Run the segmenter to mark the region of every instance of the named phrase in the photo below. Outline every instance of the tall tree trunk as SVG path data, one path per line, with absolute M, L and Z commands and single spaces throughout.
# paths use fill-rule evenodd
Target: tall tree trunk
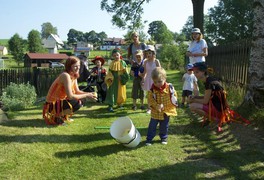
M 254 23 L 253 34 L 252 47 L 250 55 L 250 63 L 248 73 L 248 78 L 249 80 L 247 90 L 244 101 L 248 102 L 249 103 L 253 103 L 256 107 L 263 108 L 264 106 L 264 52 L 264 17 L 264 0 L 254 0 L 253 9 L 254 7 Z
M 200 28 L 200 29 L 203 34 L 204 30 L 203 32 L 204 16 L 204 1 L 206 0 L 192 0 L 193 6 L 193 21 L 194 27 Z

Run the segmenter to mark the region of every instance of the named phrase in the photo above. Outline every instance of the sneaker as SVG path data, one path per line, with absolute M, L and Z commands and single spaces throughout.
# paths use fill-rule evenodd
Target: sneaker
M 146 146 L 151 146 L 152 145 L 151 141 L 146 141 Z
M 68 117 L 70 116 L 66 115 L 63 117 L 64 121 L 65 121 L 70 123 L 74 121 L 74 120 L 70 118 Z
M 69 118 L 68 117 L 67 122 L 73 122 L 75 120 L 71 118 Z
M 162 143 L 160 144 L 167 145 L 167 139 L 162 139 L 161 142 Z
M 149 108 L 146 112 L 147 114 L 151 114 L 151 110 Z
M 110 112 L 114 112 L 113 107 L 109 107 L 108 110 Z
M 136 106 L 132 106 L 132 110 L 136 111 L 135 110 L 138 108 Z
M 123 110 L 124 108 L 122 105 L 118 107 L 118 109 Z
M 140 108 L 141 110 L 145 110 L 146 109 L 145 106 L 141 106 Z

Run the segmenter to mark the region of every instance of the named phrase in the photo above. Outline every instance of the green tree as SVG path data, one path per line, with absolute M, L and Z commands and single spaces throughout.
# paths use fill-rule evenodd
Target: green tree
M 105 38 L 106 39 L 108 37 L 106 33 L 103 31 L 97 34 L 99 41 L 100 44 L 103 44 Z
M 242 39 L 250 38 L 252 36 L 253 28 L 253 10 L 252 1 L 244 0 L 219 0 L 218 5 L 213 8 L 210 8 L 208 14 L 209 18 L 208 23 L 205 23 L 206 33 L 209 39 L 213 42 L 217 44 L 224 44 L 236 41 Z
M 78 31 L 74 29 L 70 29 L 67 35 L 68 36 L 67 41 L 69 45 L 72 44 L 76 44 L 78 40 L 79 41 L 83 41 L 85 40 L 84 33 L 80 31 Z
M 144 24 L 142 21 L 142 17 L 141 17 L 144 12 L 143 9 L 142 5 L 148 3 L 152 0 L 111 0 L 111 3 L 109 2 L 110 0 L 101 0 L 101 9 L 113 14 L 112 19 L 112 24 L 120 28 L 126 29 L 136 30 Z M 203 31 L 203 19 L 204 1 L 206 0 L 192 0 L 193 6 L 193 13 L 195 17 L 194 20 L 194 26 L 199 28 Z
M 120 28 L 127 29 L 137 30 L 141 25 L 142 27 L 142 19 L 141 15 L 143 14 L 143 9 L 142 4 L 147 3 L 152 0 L 114 0 L 112 4 L 110 6 L 108 0 L 102 0 L 101 3 L 101 9 L 106 11 L 110 13 L 114 13 L 112 17 L 112 24 Z
M 167 26 L 161 21 L 154 21 L 149 24 L 149 28 L 148 33 L 154 41 L 159 44 L 168 44 L 172 42 L 173 38 L 173 34 L 172 32 L 168 30 Z
M 13 57 L 17 63 L 19 67 L 19 65 L 22 61 L 23 62 L 24 51 L 26 46 L 25 43 L 25 41 L 16 33 L 15 35 L 11 37 L 9 41 L 8 40 L 9 50 L 10 50 L 12 55 L 13 55 Z
M 29 32 L 28 37 L 28 48 L 29 52 L 34 53 L 38 52 L 42 52 L 43 50 L 42 46 L 40 33 L 36 30 L 33 30 Z
M 41 37 L 42 39 L 46 38 L 45 39 L 49 37 L 50 34 L 57 34 L 57 29 L 56 27 L 52 27 L 54 26 L 49 22 L 45 22 L 47 23 L 43 23 L 41 26 L 42 30 L 41 31 Z
M 161 62 L 162 67 L 163 67 L 166 69 L 178 69 L 183 66 L 184 62 L 185 52 L 187 47 L 181 48 L 182 45 L 180 45 L 164 44 L 158 51 L 157 55 Z M 184 49 L 184 52 L 181 50 Z
M 187 20 L 182 29 L 181 31 L 185 36 L 187 40 L 188 38 L 188 41 L 191 37 L 191 32 L 194 27 L 193 24 L 193 16 L 189 16 L 187 19 Z
M 85 36 L 86 42 L 90 42 L 94 44 L 98 43 L 98 41 L 100 41 L 98 37 L 98 34 L 93 30 L 87 33 L 85 33 Z

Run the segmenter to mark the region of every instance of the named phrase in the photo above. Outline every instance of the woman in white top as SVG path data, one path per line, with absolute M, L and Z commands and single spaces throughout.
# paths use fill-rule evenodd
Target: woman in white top
M 206 42 L 203 38 L 203 36 L 199 28 L 194 28 L 192 31 L 192 41 L 189 46 L 186 54 L 189 58 L 189 63 L 193 64 L 199 62 L 205 62 L 205 58 L 208 54 L 208 47 Z

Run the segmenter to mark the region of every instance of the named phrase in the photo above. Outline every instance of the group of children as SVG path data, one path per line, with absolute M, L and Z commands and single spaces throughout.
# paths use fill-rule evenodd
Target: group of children
M 135 53 L 136 60 L 131 63 L 130 73 L 128 73 L 127 65 L 122 58 L 120 49 L 114 49 L 112 52 L 112 56 L 113 60 L 109 65 L 108 73 L 102 65 L 103 65 L 105 61 L 102 57 L 96 56 L 92 62 L 96 65 L 91 72 L 91 76 L 97 76 L 97 92 L 99 97 L 103 97 L 101 101 L 108 105 L 108 111 L 113 113 L 115 104 L 118 108 L 122 108 L 126 100 L 126 84 L 131 75 L 133 79 L 133 83 L 131 96 L 133 100 L 132 110 L 137 110 L 137 100 L 140 99 L 140 109 L 145 111 L 144 100 L 146 96 L 148 102 L 147 113 L 151 114 L 151 118 L 148 129 L 146 145 L 151 145 L 152 140 L 156 134 L 156 129 L 159 123 L 159 134 L 162 144 L 167 144 L 168 129 L 170 116 L 177 116 L 176 107 L 178 106 L 177 101 L 177 93 L 172 85 L 172 84 L 166 82 L 166 71 L 162 68 L 158 59 L 156 59 L 156 52 L 154 46 L 148 44 L 144 51 L 140 50 L 136 50 Z M 103 88 L 101 84 L 105 84 L 108 88 Z

